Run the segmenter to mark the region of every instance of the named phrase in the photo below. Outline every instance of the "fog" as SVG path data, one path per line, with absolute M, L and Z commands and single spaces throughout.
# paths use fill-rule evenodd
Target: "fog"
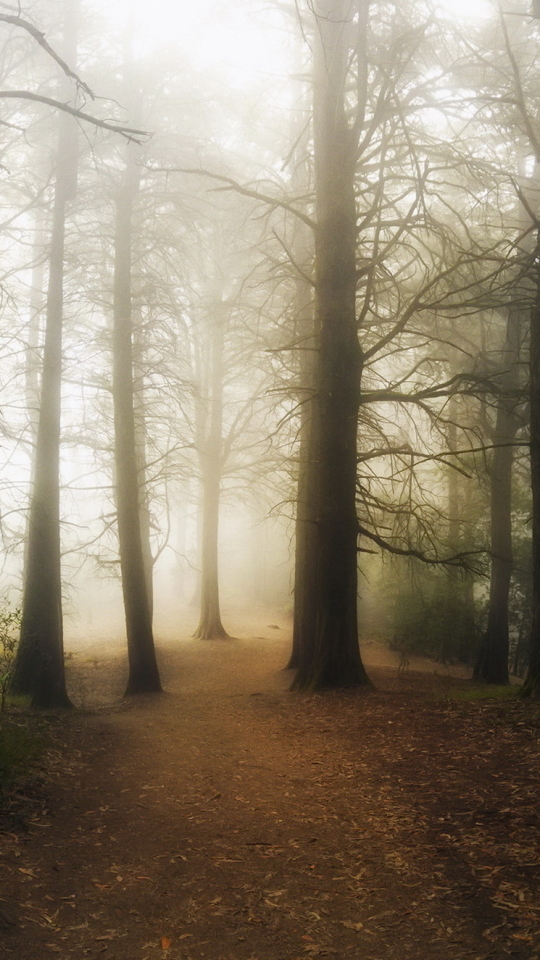
M 438 659 L 480 663 L 491 633 L 504 623 L 498 672 L 524 671 L 532 601 L 527 382 L 529 327 L 537 282 L 533 252 L 538 195 L 535 133 L 538 26 L 518 0 L 500 14 L 490 2 L 367 3 L 331 0 L 294 4 L 155 1 L 31 0 L 19 10 L 5 3 L 0 12 L 2 154 L 0 371 L 2 400 L 0 497 L 2 552 L 0 591 L 6 604 L 22 609 L 22 638 L 46 634 L 47 664 L 61 661 L 62 637 L 66 651 L 128 638 L 128 649 L 150 651 L 159 637 L 218 637 L 256 630 L 256 620 L 286 619 L 308 668 L 298 687 L 364 681 L 356 634 Z

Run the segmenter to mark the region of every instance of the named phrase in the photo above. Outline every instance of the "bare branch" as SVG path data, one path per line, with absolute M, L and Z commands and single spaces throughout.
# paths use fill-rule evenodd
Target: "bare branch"
M 155 167 L 153 166 L 148 168 L 154 172 L 177 173 L 181 173 L 204 176 L 226 184 L 223 189 L 229 189 L 241 195 L 252 198 L 269 205 L 273 208 L 278 208 L 283 209 L 291 213 L 312 229 L 316 230 L 316 223 L 312 219 L 289 203 L 283 200 L 243 186 L 232 178 L 214 173 L 203 168 L 161 167 Z
M 472 562 L 470 558 L 481 555 L 487 555 L 487 550 L 467 551 L 460 552 L 448 557 L 441 559 L 434 557 L 429 557 L 421 551 L 411 548 L 402 548 L 392 544 L 377 534 L 358 524 L 358 531 L 360 535 L 366 537 L 382 549 L 394 555 L 411 557 L 431 566 L 459 567 L 465 570 L 478 570 L 478 565 Z
M 113 123 L 93 116 L 78 108 L 46 96 L 23 90 L 14 91 L 0 91 L 0 99 L 16 99 L 42 103 L 60 111 L 70 114 L 76 118 L 103 129 L 120 134 L 128 140 L 133 142 L 140 143 L 142 138 L 147 138 L 151 135 L 148 132 Z
M 88 95 L 92 99 L 94 99 L 94 94 L 88 85 L 80 78 L 48 43 L 43 32 L 39 31 L 35 26 L 25 19 L 18 16 L 0 13 L 0 22 L 4 22 L 21 28 L 29 33 L 32 37 L 61 68 L 66 75 L 71 79 L 75 81 L 76 85 Z

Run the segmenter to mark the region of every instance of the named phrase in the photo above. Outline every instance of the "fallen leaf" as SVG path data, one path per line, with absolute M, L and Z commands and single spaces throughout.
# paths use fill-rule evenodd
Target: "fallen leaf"
M 165 937 L 161 937 L 160 942 L 161 949 L 165 950 L 169 950 L 173 941 L 169 938 L 164 936 Z

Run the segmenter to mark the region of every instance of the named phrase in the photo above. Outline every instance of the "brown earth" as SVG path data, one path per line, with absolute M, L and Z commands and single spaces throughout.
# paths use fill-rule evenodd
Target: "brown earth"
M 287 623 L 259 626 L 256 638 L 214 642 L 187 640 L 159 644 L 165 695 L 120 702 L 125 667 L 123 651 L 106 658 L 88 649 L 69 660 L 70 688 L 85 708 L 71 715 L 47 718 L 49 745 L 37 782 L 16 788 L 9 797 L 0 838 L 0 956 L 20 960 L 294 960 L 321 956 L 370 960 L 497 960 L 509 957 L 531 960 L 540 956 L 539 704 L 516 701 L 458 699 L 469 684 L 424 661 L 413 661 L 399 679 L 393 654 L 375 644 L 367 645 L 363 655 L 378 689 L 301 696 L 287 692 L 291 677 L 281 669 L 288 654 Z

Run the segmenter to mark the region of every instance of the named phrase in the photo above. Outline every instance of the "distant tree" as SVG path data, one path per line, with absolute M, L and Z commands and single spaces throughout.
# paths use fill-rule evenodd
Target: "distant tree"
M 224 469 L 223 458 L 224 438 L 223 433 L 224 352 L 225 326 L 227 321 L 227 302 L 223 298 L 223 283 L 217 276 L 211 281 L 212 289 L 206 308 L 210 315 L 204 320 L 208 330 L 209 347 L 207 359 L 208 366 L 204 376 L 199 381 L 198 391 L 207 383 L 206 396 L 197 397 L 196 402 L 204 407 L 199 418 L 200 432 L 197 443 L 200 464 L 202 496 L 201 533 L 200 620 L 194 636 L 199 639 L 225 639 L 229 636 L 222 622 L 220 604 L 219 563 L 219 533 L 220 491 Z M 214 263 L 214 273 L 218 270 L 218 265 Z

